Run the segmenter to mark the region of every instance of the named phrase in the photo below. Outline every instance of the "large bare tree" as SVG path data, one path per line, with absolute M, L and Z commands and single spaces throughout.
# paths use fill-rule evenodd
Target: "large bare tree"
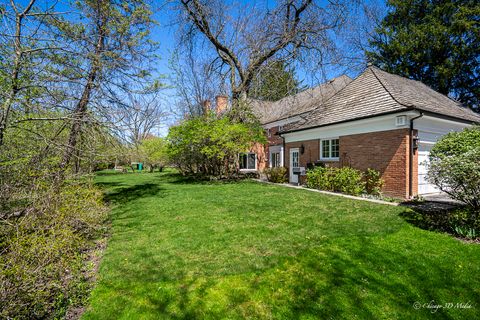
M 246 5 L 235 2 L 212 0 L 179 0 L 178 5 L 181 17 L 183 38 L 201 35 L 214 51 L 223 68 L 224 72 L 229 75 L 231 95 L 235 103 L 247 98 L 252 81 L 262 66 L 271 59 L 280 59 L 284 61 L 299 60 L 314 56 L 320 61 L 325 54 L 333 47 L 332 32 L 342 25 L 348 12 L 348 0 L 323 2 L 311 0 L 279 0 L 274 7 L 268 8 L 269 4 L 263 5 Z

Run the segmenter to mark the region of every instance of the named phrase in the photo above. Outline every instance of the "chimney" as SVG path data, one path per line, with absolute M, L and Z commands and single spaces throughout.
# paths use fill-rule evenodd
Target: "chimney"
M 224 95 L 219 95 L 217 96 L 216 97 L 216 115 L 219 116 L 223 114 L 226 110 L 228 105 L 228 97 Z
M 209 112 L 211 108 L 211 101 L 209 100 L 204 100 L 202 103 L 203 115 L 208 115 Z

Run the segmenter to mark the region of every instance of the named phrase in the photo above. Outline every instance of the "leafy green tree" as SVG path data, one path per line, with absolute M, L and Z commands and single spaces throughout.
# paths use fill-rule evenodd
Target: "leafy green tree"
M 423 82 L 443 94 L 450 94 L 458 100 L 474 109 L 479 109 L 480 99 L 480 2 L 476 0 L 444 0 L 440 1 L 424 0 L 389 0 L 388 5 L 390 10 L 376 30 L 377 34 L 371 41 L 372 51 L 367 52 L 368 58 L 376 65 L 387 71 Z
M 298 93 L 301 89 L 301 83 L 296 79 L 294 69 L 286 64 L 284 61 L 275 61 L 270 63 L 269 63 L 260 70 L 252 83 L 250 91 L 250 97 L 257 99 L 271 101 L 276 101 L 293 94 Z
M 199 117 L 184 121 L 180 124 L 170 128 L 167 138 L 168 144 L 168 153 L 172 162 L 185 174 L 216 176 L 225 176 L 230 177 L 237 172 L 238 154 L 247 151 L 251 148 L 254 143 L 264 143 L 265 139 L 262 127 L 258 123 L 248 122 L 241 123 L 233 121 L 230 117 L 223 117 L 219 119 L 210 116 L 205 117 Z
M 160 137 L 150 137 L 143 140 L 140 145 L 140 152 L 142 153 L 145 165 L 149 167 L 149 171 L 153 172 L 157 167 L 159 171 L 162 171 L 164 166 L 168 163 L 167 145 L 165 139 Z
M 468 128 L 461 132 L 452 132 L 446 135 L 439 141 L 433 147 L 429 157 L 430 161 L 428 176 L 428 180 L 455 199 L 464 203 L 472 209 L 471 216 L 474 221 L 480 212 L 480 127 L 478 127 Z

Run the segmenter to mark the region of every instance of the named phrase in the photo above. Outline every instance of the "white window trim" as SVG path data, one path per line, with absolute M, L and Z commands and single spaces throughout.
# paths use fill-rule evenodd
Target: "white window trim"
M 268 158 L 269 167 L 272 168 L 272 164 L 271 160 L 273 152 L 274 153 L 279 153 L 280 155 L 279 162 L 279 167 L 284 167 L 284 151 L 283 146 L 270 146 L 269 149 L 269 160 Z
M 320 160 L 333 161 L 339 161 L 339 157 L 323 157 L 323 141 L 330 141 L 329 146 L 329 155 L 333 154 L 332 153 L 332 140 L 339 140 L 339 137 L 332 137 L 328 138 L 324 138 L 320 139 L 320 146 L 319 150 L 320 156 Z M 339 142 L 340 144 L 340 141 Z
M 252 172 L 257 171 L 258 165 L 258 159 L 257 154 L 253 152 L 246 152 L 244 153 L 240 153 L 239 156 L 242 155 L 247 155 L 247 165 L 248 163 L 248 155 L 250 154 L 254 154 L 255 156 L 255 168 L 253 169 L 238 169 L 242 172 Z

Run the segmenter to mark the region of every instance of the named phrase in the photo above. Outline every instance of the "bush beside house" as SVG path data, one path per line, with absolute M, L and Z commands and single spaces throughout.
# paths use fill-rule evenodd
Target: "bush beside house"
M 288 182 L 287 171 L 288 170 L 284 167 L 274 167 L 270 168 L 266 168 L 264 171 L 266 177 L 269 182 L 278 183 L 284 183 Z
M 480 225 L 479 221 L 480 207 L 480 126 L 468 128 L 460 132 L 453 132 L 448 134 L 438 141 L 432 149 L 429 159 L 430 160 L 428 176 L 428 180 L 452 198 L 465 204 L 467 207 L 455 215 L 459 218 L 452 221 L 451 227 L 454 232 L 461 235 L 469 235 L 473 237 L 480 235 Z
M 334 168 L 336 167 L 315 167 L 315 168 L 307 171 L 306 178 L 306 184 L 308 188 L 311 188 L 328 191 L 339 192 L 352 195 L 359 195 L 363 193 L 378 195 L 380 194 L 380 190 L 383 183 L 382 179 L 380 177 L 380 173 L 372 169 L 368 169 L 365 173 L 350 167 Z

